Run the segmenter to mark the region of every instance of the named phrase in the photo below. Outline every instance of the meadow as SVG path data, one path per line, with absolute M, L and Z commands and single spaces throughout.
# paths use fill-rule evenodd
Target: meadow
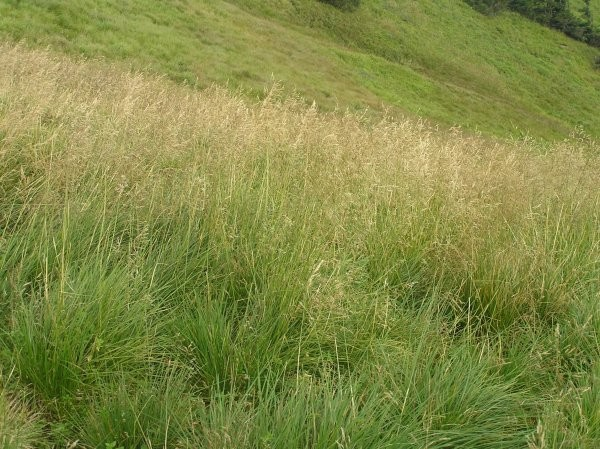
M 106 59 L 123 67 L 167 76 L 173 80 L 204 88 L 216 83 L 242 90 L 251 101 L 263 95 L 264 86 L 279 81 L 287 96 L 301 95 L 309 105 L 314 100 L 322 111 L 348 108 L 362 114 L 366 107 L 377 118 L 386 113 L 399 117 L 424 118 L 446 130 L 457 125 L 468 130 L 505 138 L 539 137 L 553 142 L 570 136 L 576 128 L 593 137 L 600 138 L 600 71 L 593 65 L 600 52 L 511 12 L 488 18 L 478 13 L 461 0 L 364 0 L 358 10 L 349 14 L 315 0 L 173 0 L 168 2 L 153 0 L 44 0 L 0 0 L 0 39 L 37 48 L 48 47 L 72 55 Z M 597 13 L 600 0 L 591 0 L 593 14 Z M 573 2 L 573 8 L 578 9 L 582 3 Z
M 353 113 L 323 113 L 288 95 L 276 83 L 255 102 L 217 86 L 199 90 L 101 61 L 87 61 L 13 44 L 0 44 L 0 449 L 57 447 L 110 449 L 217 448 L 593 448 L 600 446 L 600 158 L 597 143 L 583 135 L 549 145 L 532 139 L 506 142 L 456 131 L 442 133 L 417 120 L 370 119 Z

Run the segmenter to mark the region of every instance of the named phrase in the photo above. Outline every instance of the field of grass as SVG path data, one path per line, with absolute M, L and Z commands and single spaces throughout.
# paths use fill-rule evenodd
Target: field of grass
M 592 63 L 598 51 L 509 12 L 492 18 L 478 14 L 460 0 L 365 0 L 359 10 L 348 14 L 314 0 L 179 0 L 166 2 L 154 0 L 67 0 L 0 0 L 0 38 L 21 41 L 38 48 L 48 46 L 76 55 L 106 58 L 132 67 L 167 75 L 172 79 L 206 87 L 215 82 L 241 89 L 255 99 L 272 80 L 281 82 L 287 94 L 296 91 L 305 98 L 316 100 L 320 109 L 390 109 L 393 114 L 424 117 L 446 128 L 453 125 L 504 137 L 536 136 L 552 140 L 570 136 L 577 127 L 593 137 L 600 137 L 600 73 Z
M 323 448 L 597 448 L 600 444 L 600 158 L 597 144 L 582 138 L 543 147 L 531 141 L 511 145 L 463 134 L 435 132 L 417 121 L 368 120 L 349 114 L 321 113 L 273 88 L 254 104 L 217 86 L 201 91 L 161 78 L 129 72 L 101 62 L 78 61 L 50 52 L 0 44 L 0 448 L 35 448 Z

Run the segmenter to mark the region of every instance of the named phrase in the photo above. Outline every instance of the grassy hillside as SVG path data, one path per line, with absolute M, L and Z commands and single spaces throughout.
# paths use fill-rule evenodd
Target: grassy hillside
M 0 48 L 0 447 L 7 449 L 42 447 L 115 449 L 170 448 L 303 449 L 449 447 L 484 449 L 596 448 L 600 446 L 600 191 L 598 147 L 588 141 L 564 142 L 544 151 L 530 143 L 496 143 L 455 133 L 437 134 L 412 121 L 366 123 L 353 115 L 321 114 L 292 100 L 281 102 L 276 90 L 254 105 L 217 87 L 202 91 L 95 62 L 74 62 L 64 56 L 2 44 Z
M 312 0 L 249 0 L 221 1 L 179 0 L 167 2 L 152 0 L 107 1 L 81 0 L 48 0 L 43 2 L 0 0 L 0 37 L 63 50 L 69 53 L 106 58 L 203 86 L 216 82 L 245 89 L 253 95 L 260 94 L 274 80 L 282 82 L 288 92 L 295 90 L 308 99 L 315 99 L 322 108 L 380 109 L 391 106 L 393 112 L 425 117 L 446 126 L 457 125 L 501 136 L 520 136 L 527 134 L 552 139 L 567 136 L 577 127 L 596 137 L 600 136 L 600 72 L 592 70 L 592 61 L 598 51 L 572 41 L 559 33 L 531 23 L 515 14 L 505 14 L 492 18 L 481 16 L 459 0 L 387 1 L 363 1 L 363 6 L 355 13 L 346 13 Z

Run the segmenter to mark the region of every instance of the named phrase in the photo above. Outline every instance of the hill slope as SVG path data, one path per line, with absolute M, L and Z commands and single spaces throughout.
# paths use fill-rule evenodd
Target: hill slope
M 0 0 L 0 36 L 44 46 L 49 45 L 71 53 L 110 58 L 203 86 L 217 82 L 259 93 L 274 79 L 325 108 L 342 107 L 380 109 L 386 106 L 397 112 L 423 116 L 445 125 L 458 125 L 502 136 L 532 135 L 547 138 L 559 138 L 569 134 L 577 126 L 593 136 L 600 136 L 600 72 L 592 70 L 592 61 L 597 51 L 510 13 L 493 18 L 483 17 L 458 0 L 388 1 L 364 1 L 358 12 L 346 13 L 312 0 L 254 0 L 216 1 L 180 0 L 169 2 L 133 0 L 128 2 L 83 0 L 34 2 Z
M 126 72 L 95 62 L 79 62 L 51 53 L 0 44 L 0 440 L 3 448 L 349 449 L 354 448 L 576 449 L 600 447 L 600 185 L 600 153 L 582 141 L 556 143 L 546 154 L 528 142 L 491 144 L 486 138 L 429 132 L 416 122 L 383 120 L 372 126 L 351 115 L 321 114 L 298 103 L 266 100 L 253 105 L 219 87 L 198 91 L 163 79 Z

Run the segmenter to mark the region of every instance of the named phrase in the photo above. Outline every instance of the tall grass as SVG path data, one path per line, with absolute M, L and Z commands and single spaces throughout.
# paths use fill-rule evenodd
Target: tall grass
M 0 354 L 2 376 L 12 374 L 11 391 L 0 393 L 0 405 L 32 426 L 25 441 L 62 447 L 108 447 L 307 448 L 422 447 L 437 448 L 594 447 L 600 440 L 596 402 L 599 351 L 600 199 L 598 146 L 587 139 L 572 139 L 549 148 L 532 141 L 502 143 L 456 133 L 437 134 L 418 122 L 366 122 L 351 114 L 322 114 L 292 99 L 282 100 L 275 85 L 260 103 L 250 104 L 218 87 L 199 92 L 159 79 L 121 71 L 96 62 L 73 61 L 50 53 L 3 45 L 0 49 Z M 0 427 L 0 441 L 18 441 L 16 426 Z

